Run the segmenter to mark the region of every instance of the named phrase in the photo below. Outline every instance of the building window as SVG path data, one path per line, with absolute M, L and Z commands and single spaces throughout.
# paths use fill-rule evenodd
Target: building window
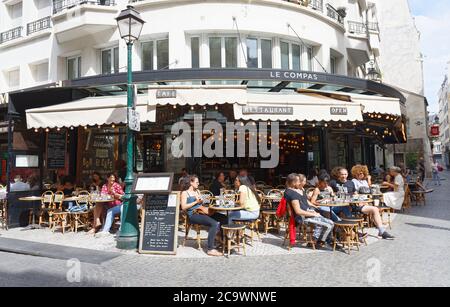
M 7 81 L 8 86 L 11 88 L 19 87 L 20 83 L 20 70 L 18 69 L 14 70 L 12 70 L 6 73 Z
M 10 5 L 8 6 L 9 10 L 9 14 L 11 21 L 11 26 L 14 27 L 18 27 L 22 25 L 22 18 L 23 6 L 21 1 L 13 5 Z
M 236 68 L 238 63 L 238 56 L 237 52 L 238 44 L 237 38 L 233 37 L 209 37 L 210 62 L 210 68 Z
M 67 59 L 67 71 L 68 77 L 67 75 L 68 80 L 71 80 L 76 79 L 81 77 L 81 57 L 73 57 Z
M 336 74 L 336 58 L 332 56 L 331 58 L 330 56 L 330 73 L 332 74 Z
M 162 40 L 150 41 L 142 43 L 142 70 L 152 70 L 169 69 L 169 42 L 167 38 Z
M 272 53 L 273 46 L 272 45 L 272 40 L 268 39 L 251 38 L 247 38 L 246 42 L 247 46 L 247 68 L 272 68 L 273 64 Z
M 199 68 L 200 66 L 200 41 L 199 37 L 192 37 L 191 40 L 191 67 L 194 68 Z
M 119 49 L 120 48 L 116 47 L 114 48 L 106 49 L 102 50 L 101 54 L 102 70 L 102 74 L 115 74 L 119 72 Z
M 313 48 L 311 47 L 306 47 L 307 59 L 307 70 L 309 71 L 313 71 L 314 68 L 313 63 Z
M 163 39 L 165 40 L 158 40 L 156 46 L 157 44 L 157 68 L 158 70 L 163 69 L 168 69 L 169 67 L 169 43 L 168 39 Z
M 247 41 L 247 67 L 250 68 L 258 68 L 258 40 L 254 38 L 248 38 Z
M 34 80 L 36 82 L 43 82 L 48 81 L 48 71 L 49 67 L 48 62 L 43 63 L 34 65 L 31 65 L 30 69 Z
M 312 71 L 312 48 L 310 47 L 304 46 L 294 43 L 285 42 L 281 41 L 280 43 L 281 59 L 281 68 L 288 70 L 288 69 L 295 70 L 305 70 Z
M 271 68 L 273 67 L 272 60 L 272 41 L 267 39 L 261 39 L 261 55 L 262 63 L 261 67 L 264 68 Z
M 281 68 L 286 70 L 290 69 L 289 60 L 289 43 L 283 42 L 282 41 L 280 45 L 281 55 Z

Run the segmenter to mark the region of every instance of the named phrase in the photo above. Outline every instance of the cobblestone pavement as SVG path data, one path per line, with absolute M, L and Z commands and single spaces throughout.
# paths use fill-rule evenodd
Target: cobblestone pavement
M 398 214 L 395 220 L 392 232 L 398 239 L 391 241 L 377 241 L 350 255 L 339 252 L 306 252 L 300 251 L 292 253 L 264 254 L 247 257 L 236 255 L 229 258 L 185 257 L 157 257 L 127 254 L 99 265 L 80 263 L 80 282 L 76 282 L 78 265 L 72 262 L 4 253 L 0 253 L 0 286 L 188 286 L 337 286 L 450 286 L 450 204 L 449 200 L 450 172 L 442 174 L 446 179 L 441 187 L 433 187 L 430 182 L 428 187 L 435 188 L 435 192 L 428 196 L 427 206 L 415 207 L 405 214 Z

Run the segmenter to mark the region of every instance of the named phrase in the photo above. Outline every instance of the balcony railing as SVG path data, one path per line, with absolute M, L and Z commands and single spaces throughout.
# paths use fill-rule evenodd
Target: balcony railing
M 379 31 L 379 27 L 378 23 L 374 22 L 369 22 L 368 25 L 369 32 L 370 31 L 378 32 L 379 34 L 380 29 Z
M 359 22 L 349 21 L 348 24 L 348 30 L 350 33 L 361 34 L 367 34 L 367 28 L 366 24 Z
M 51 21 L 50 16 L 43 18 L 27 24 L 27 35 L 28 35 L 47 29 L 51 27 Z
M 293 3 L 307 7 L 309 7 L 315 10 L 319 10 L 319 11 L 323 12 L 323 0 L 282 0 L 288 2 Z M 133 2 L 136 2 L 141 0 L 133 0 Z
M 22 37 L 22 33 L 23 27 L 20 26 L 12 29 L 5 32 L 0 33 L 0 44 L 2 44 L 6 42 L 11 41 L 18 38 Z
M 329 4 L 327 4 L 327 16 L 331 18 L 332 19 L 336 20 L 338 22 L 342 25 L 344 25 L 344 17 L 339 14 L 339 13 L 334 7 Z
M 53 13 L 55 14 L 60 12 L 66 9 L 68 9 L 79 5 L 86 4 L 105 6 L 112 6 L 116 5 L 115 0 L 54 0 L 53 3 Z

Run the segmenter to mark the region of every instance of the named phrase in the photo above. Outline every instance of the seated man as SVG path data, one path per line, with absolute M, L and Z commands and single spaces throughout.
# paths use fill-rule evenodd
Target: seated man
M 388 233 L 383 225 L 379 210 L 377 207 L 368 205 L 369 206 L 356 204 L 352 206 L 352 211 L 356 213 L 361 213 L 365 215 L 369 215 L 371 219 L 374 223 L 378 229 L 379 233 L 379 237 L 386 239 L 394 239 L 394 237 Z M 334 191 L 334 192 L 338 192 L 343 191 L 347 194 L 353 195 L 357 193 L 355 186 L 353 182 L 348 180 L 348 170 L 342 167 L 338 171 L 338 180 L 333 180 L 330 184 Z
M 315 206 L 321 210 L 321 212 L 326 213 L 330 216 L 330 207 L 321 206 L 319 202 L 326 199 L 330 199 L 335 195 L 333 189 L 329 184 L 330 178 L 328 174 L 321 174 L 319 177 L 319 181 L 317 186 L 313 193 L 311 199 L 311 203 Z M 346 217 L 350 217 L 351 215 L 350 209 L 347 207 L 333 207 L 331 214 L 331 218 L 333 222 L 342 221 L 338 214 L 343 213 Z

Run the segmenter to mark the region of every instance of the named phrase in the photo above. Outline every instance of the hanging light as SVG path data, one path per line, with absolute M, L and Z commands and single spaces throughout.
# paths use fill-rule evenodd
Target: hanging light
M 50 131 L 49 128 L 46 128 L 45 131 L 46 132 L 48 133 Z
M 36 128 L 34 131 L 37 133 L 39 132 L 39 129 Z

